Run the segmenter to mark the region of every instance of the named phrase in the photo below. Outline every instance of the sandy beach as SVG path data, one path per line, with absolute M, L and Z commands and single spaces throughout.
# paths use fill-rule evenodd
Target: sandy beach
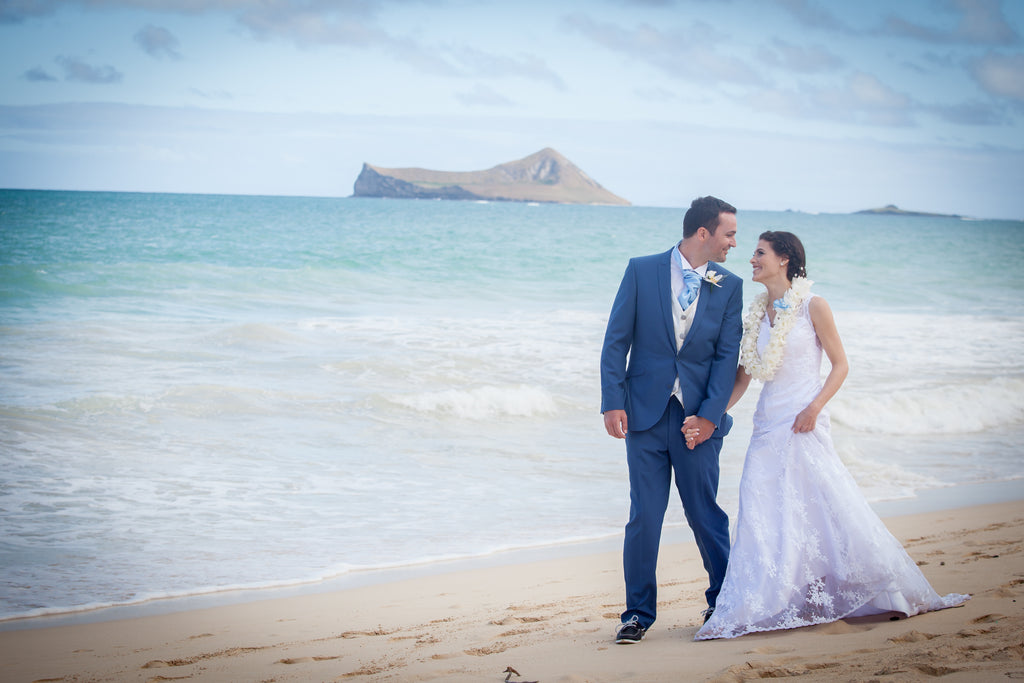
M 38 627 L 46 620 L 28 620 L 0 634 L 4 681 L 496 681 L 581 682 L 738 681 L 769 677 L 798 677 L 803 681 L 986 681 L 1024 679 L 1024 500 L 896 517 L 885 520 L 939 593 L 964 592 L 974 596 L 965 606 L 898 620 L 882 616 L 722 641 L 694 642 L 706 578 L 692 542 L 664 546 L 660 562 L 660 619 L 640 645 L 613 644 L 623 592 L 619 552 L 611 552 L 449 572 L 331 592 L 301 594 L 135 618 Z

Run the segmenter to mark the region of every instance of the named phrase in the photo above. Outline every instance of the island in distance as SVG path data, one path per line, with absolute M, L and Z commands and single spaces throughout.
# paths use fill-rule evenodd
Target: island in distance
M 575 204 L 630 205 L 628 201 L 607 190 L 553 148 L 547 148 L 522 159 L 505 163 L 486 170 L 465 172 L 436 171 L 418 168 L 383 168 L 365 163 L 354 185 L 353 197 L 503 201 Z
M 907 216 L 945 217 L 952 218 L 963 218 L 963 216 L 952 214 L 941 214 L 911 211 L 900 209 L 895 205 L 890 204 L 884 207 L 863 210 L 854 213 L 859 214 L 888 215 Z

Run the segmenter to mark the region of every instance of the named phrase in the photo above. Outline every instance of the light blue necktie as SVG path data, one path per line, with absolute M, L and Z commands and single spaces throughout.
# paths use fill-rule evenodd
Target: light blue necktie
M 684 311 L 694 302 L 698 295 L 702 278 L 695 270 L 687 268 L 683 264 L 682 259 L 678 247 L 673 250 L 674 257 L 676 261 L 681 267 L 684 281 L 684 285 L 678 297 L 678 301 Z

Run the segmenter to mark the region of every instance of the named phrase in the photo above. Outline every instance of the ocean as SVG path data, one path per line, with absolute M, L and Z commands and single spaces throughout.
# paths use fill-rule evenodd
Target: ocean
M 0 619 L 78 611 L 230 589 L 286 586 L 341 577 L 362 570 L 422 564 L 620 535 L 629 510 L 624 445 L 603 433 L 598 362 L 608 312 L 628 257 L 667 250 L 680 238 L 683 209 L 396 200 L 3 190 L 0 204 Z M 738 242 L 724 266 L 744 280 L 745 304 L 758 292 L 747 263 L 761 230 L 790 229 L 804 239 L 814 291 L 830 301 L 851 362 L 850 378 L 830 405 L 837 449 L 871 501 L 912 498 L 930 490 L 1019 480 L 1024 496 L 1024 221 L 751 211 L 740 209 Z M 757 384 L 735 409 L 736 425 L 722 453 L 721 502 L 733 514 Z M 676 501 L 666 520 L 672 529 L 686 526 Z

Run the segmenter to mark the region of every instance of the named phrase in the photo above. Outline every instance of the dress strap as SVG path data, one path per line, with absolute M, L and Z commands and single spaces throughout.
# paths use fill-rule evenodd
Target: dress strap
M 809 308 L 809 304 L 812 299 L 817 295 L 813 293 L 809 293 L 808 295 L 801 304 L 801 316 L 806 320 L 813 325 L 810 314 Z

